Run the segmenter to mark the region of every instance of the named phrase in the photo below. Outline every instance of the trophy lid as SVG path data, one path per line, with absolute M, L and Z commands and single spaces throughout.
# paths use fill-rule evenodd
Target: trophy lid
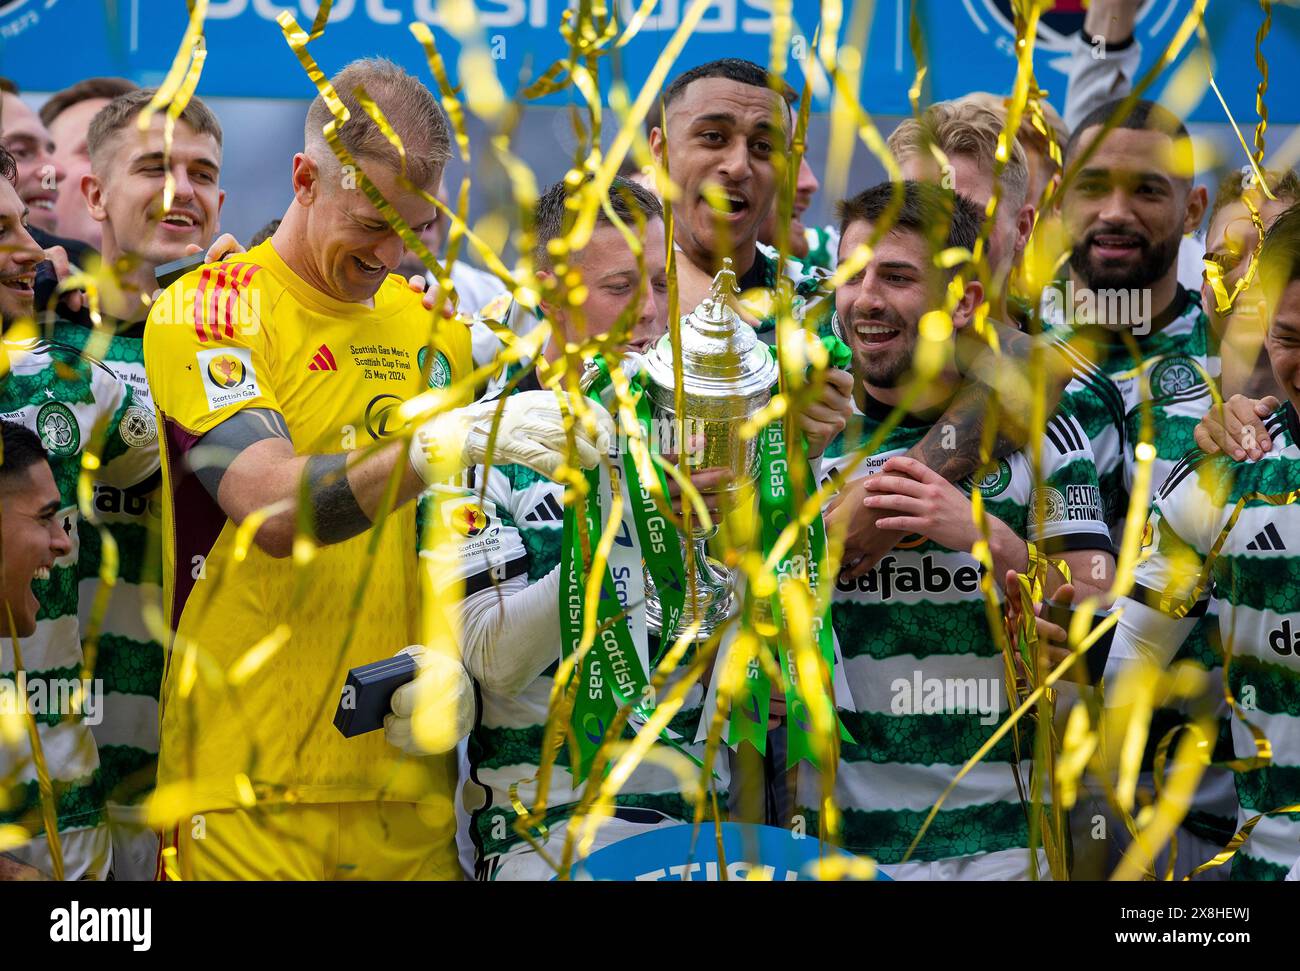
M 767 347 L 760 342 L 754 329 L 737 314 L 731 302 L 739 292 L 731 261 L 728 257 L 713 281 L 710 293 L 698 307 L 680 318 L 682 373 L 685 393 L 692 395 L 711 397 L 749 396 L 768 392 L 777 379 L 777 365 Z M 675 387 L 671 334 L 665 334 L 646 356 L 645 368 L 654 383 L 664 388 Z

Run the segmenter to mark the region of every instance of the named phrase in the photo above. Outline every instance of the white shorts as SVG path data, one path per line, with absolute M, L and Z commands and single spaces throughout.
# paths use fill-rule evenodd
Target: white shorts
M 487 858 L 479 869 L 478 879 L 488 881 L 548 881 L 556 878 L 557 870 L 534 850 L 531 844 L 523 841 L 502 854 Z M 588 855 L 625 839 L 653 831 L 659 826 L 678 826 L 683 822 L 649 810 L 639 809 L 629 811 L 617 808 L 616 815 L 601 821 Z M 550 827 L 546 838 L 541 845 L 547 856 L 558 866 L 563 855 L 568 828 L 575 821 L 566 819 Z M 642 822 L 620 817 L 618 812 L 648 820 L 653 817 L 659 817 L 657 822 Z M 575 837 L 575 844 L 581 837 L 581 833 Z
M 153 881 L 156 874 L 160 844 L 159 833 L 148 826 L 146 813 L 143 806 L 118 805 L 110 803 L 108 808 L 113 852 L 113 878 L 118 881 Z
M 113 876 L 113 849 L 108 825 L 100 825 L 95 827 L 59 832 L 65 881 L 81 880 L 101 881 Z M 41 871 L 46 877 L 53 879 L 53 865 L 47 841 L 43 834 L 27 843 L 7 851 L 10 856 Z
M 1028 849 L 1014 849 L 990 853 L 935 861 L 880 865 L 878 869 L 895 881 L 929 880 L 934 881 L 1014 881 L 1029 880 L 1030 855 Z M 1038 879 L 1051 880 L 1045 854 L 1038 850 Z

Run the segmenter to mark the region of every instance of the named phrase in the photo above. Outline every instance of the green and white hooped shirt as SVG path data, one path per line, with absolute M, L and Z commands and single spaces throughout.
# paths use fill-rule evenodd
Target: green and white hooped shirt
M 98 479 L 125 490 L 156 477 L 159 467 L 156 424 L 152 410 L 138 403 L 133 391 L 103 365 L 85 360 L 76 348 L 41 340 L 21 344 L 4 343 L 5 372 L 0 378 L 0 418 L 20 423 L 37 432 L 49 453 L 51 467 L 64 505 L 58 516 L 73 545 L 70 552 L 56 561 L 49 579 L 32 583 L 39 603 L 36 634 L 22 641 L 24 677 L 17 677 L 12 650 L 5 650 L 0 661 L 0 686 L 5 704 L 25 703 L 34 716 L 53 787 L 66 877 L 105 876 L 110 861 L 103 775 L 92 726 L 112 703 L 101 683 L 85 685 L 80 704 L 67 704 L 70 686 L 81 679 L 84 660 L 78 615 L 81 537 L 76 493 L 83 452 L 93 445 L 101 460 Z M 25 737 L 16 747 L 0 748 L 0 777 L 7 790 L 7 804 L 0 812 L 0 824 L 18 824 L 39 838 L 19 853 L 47 873 L 51 872 L 35 766 Z
M 476 529 L 463 542 L 455 566 L 468 596 L 521 576 L 533 585 L 560 571 L 564 512 L 562 486 L 521 465 L 471 469 L 467 489 L 424 499 L 421 515 L 464 518 L 466 505 L 473 507 Z M 542 757 L 543 734 L 561 646 L 558 640 L 553 647 L 553 661 L 517 695 L 504 695 L 479 684 L 479 713 L 469 740 L 470 777 L 465 788 L 479 790 L 483 801 L 472 813 L 471 829 L 480 873 L 490 870 L 484 861 L 527 845 L 513 827 L 517 817 L 510 790 L 527 806 L 534 806 L 539 792 L 535 779 Z M 672 771 L 643 761 L 615 799 L 618 807 L 645 810 L 684 824 L 694 820 L 695 808 Z M 564 745 L 556 755 L 547 796 L 546 826 L 550 829 L 571 818 L 583 791 L 572 783 L 569 748 Z M 696 684 L 668 726 L 681 740 L 681 747 L 699 760 L 704 746 L 693 742 L 705 695 L 703 684 Z M 721 756 L 715 769 L 720 805 L 726 805 L 727 761 Z M 639 570 L 614 579 L 620 594 L 638 589 Z M 537 390 L 536 376 L 530 373 L 515 390 Z M 677 669 L 683 673 L 691 664 L 690 652 Z M 671 690 L 679 675 L 672 675 L 664 692 Z M 467 806 L 477 801 L 472 793 L 465 794 Z M 558 595 L 548 603 L 558 607 Z M 629 727 L 624 737 L 635 737 Z
M 1235 774 L 1238 827 L 1257 814 L 1300 803 L 1300 504 L 1269 501 L 1300 487 L 1300 421 L 1289 403 L 1266 422 L 1274 447 L 1257 462 L 1242 462 L 1192 451 L 1175 468 L 1156 495 L 1145 539 L 1149 555 L 1138 567 L 1132 600 L 1165 613 L 1192 598 L 1189 577 L 1203 571 L 1239 503 L 1242 510 L 1209 567 L 1208 583 L 1176 623 L 1147 615 L 1159 628 L 1148 633 L 1138 620 L 1122 616 L 1109 661 L 1114 666 L 1138 655 L 1137 638 L 1164 644 L 1174 631 L 1174 644 L 1201 626 L 1209 606 L 1215 606 L 1214 628 L 1231 657 L 1226 680 L 1246 716 L 1272 743 L 1271 764 Z M 1300 812 L 1264 816 L 1231 862 L 1233 880 L 1282 879 L 1300 856 Z M 1253 735 L 1235 716 L 1230 722 L 1234 753 L 1239 760 L 1255 754 Z
M 159 480 L 149 480 L 125 489 L 98 481 L 94 487 L 93 505 L 118 547 L 118 576 L 101 625 L 95 675 L 103 680 L 107 704 L 103 721 L 94 727 L 104 788 L 109 804 L 139 806 L 154 788 L 158 750 L 158 704 L 164 650 L 144 624 L 146 604 L 161 612 L 160 531 Z M 132 392 L 135 402 L 152 413 L 153 407 L 143 364 L 143 322 L 114 333 L 99 358 Z M 79 561 L 81 620 L 85 626 L 100 582 L 101 538 L 97 527 L 82 520 L 79 527 L 80 553 Z M 58 321 L 54 329 L 54 339 L 85 352 L 93 331 L 75 322 Z
M 1003 659 L 990 632 L 980 585 L 981 567 L 969 553 L 948 549 L 920 536 L 908 536 L 870 572 L 855 580 L 837 579 L 832 605 L 832 619 L 856 711 L 840 713 L 855 742 L 843 744 L 834 797 L 843 815 L 844 847 L 887 864 L 899 863 L 941 792 L 1008 715 Z M 1092 454 L 1080 424 L 1065 408 L 1049 420 L 1042 451 L 1046 522 L 1031 522 L 1035 499 L 1030 460 L 1026 452 L 1013 453 L 975 483 L 961 483 L 962 491 L 981 490 L 989 514 L 1049 552 L 1080 550 L 1111 551 Z M 1016 855 L 1028 864 L 1026 819 L 1014 777 L 1014 741 L 1009 734 L 962 782 L 947 799 L 911 859 L 922 862 L 996 854 Z M 823 479 L 848 462 L 890 414 L 890 408 L 868 398 L 866 411 L 829 447 L 822 461 Z M 878 470 L 889 457 L 904 454 L 930 431 L 930 423 L 906 418 L 855 471 L 854 478 Z M 820 785 L 812 772 L 800 777 L 798 803 L 810 832 L 815 830 Z M 1020 773 L 1027 780 L 1031 762 L 1030 733 L 1021 735 Z
M 1121 339 L 1096 327 L 1072 328 L 1059 313 L 1045 321 L 1068 346 L 1070 354 L 1092 364 L 1108 377 L 1123 398 L 1123 489 L 1114 503 L 1119 519 L 1112 523 L 1117 538 L 1129 505 L 1145 404 L 1149 403 L 1155 452 L 1151 480 L 1153 492 L 1195 446 L 1193 430 L 1213 405 L 1212 387 L 1217 387 L 1221 365 L 1199 293 L 1180 287 L 1171 306 L 1151 320 L 1147 333 L 1133 334 L 1140 358 L 1136 359 Z M 1215 844 L 1231 837 L 1236 810 L 1231 776 L 1222 769 L 1207 771 L 1184 826 L 1201 838 Z M 1215 606 L 1211 603 L 1202 623 L 1188 636 L 1175 660 L 1192 659 L 1210 672 L 1212 684 L 1222 683 L 1222 652 L 1213 618 Z M 1143 768 L 1150 771 L 1158 741 L 1187 718 L 1185 705 L 1158 708 L 1154 714 Z M 1231 744 L 1226 705 L 1220 725 L 1219 753 L 1226 759 Z M 1082 412 L 1086 408 L 1075 400 L 1074 405 Z
M 1201 305 L 1200 294 L 1180 287 L 1171 306 L 1151 321 L 1148 332 L 1133 335 L 1140 356 L 1136 361 L 1125 343 L 1115 335 L 1094 326 L 1075 328 L 1057 312 L 1044 316 L 1050 333 L 1065 342 L 1072 353 L 1107 376 L 1119 391 L 1124 403 L 1124 440 L 1126 445 L 1125 494 L 1122 508 L 1127 509 L 1127 492 L 1133 484 L 1134 451 L 1140 435 L 1143 403 L 1150 403 L 1156 455 L 1152 475 L 1153 487 L 1165 480 L 1171 470 L 1195 445 L 1193 431 L 1213 403 L 1211 388 L 1218 383 L 1222 363 L 1212 343 L 1208 318 Z

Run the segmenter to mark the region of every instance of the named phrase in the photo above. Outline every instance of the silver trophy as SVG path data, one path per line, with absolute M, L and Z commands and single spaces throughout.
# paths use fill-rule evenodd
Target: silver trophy
M 757 437 L 743 440 L 739 432 L 744 422 L 767 405 L 778 374 L 777 364 L 752 327 L 739 317 L 731 302 L 739 292 L 730 259 L 723 260 L 723 269 L 715 276 L 709 296 L 693 312 L 680 318 L 681 364 L 686 432 L 694 441 L 679 443 L 684 473 L 709 468 L 729 468 L 733 474 L 726 491 L 732 499 L 758 474 Z M 680 538 L 687 575 L 687 596 L 678 630 L 662 632 L 662 608 L 648 569 L 645 574 L 647 627 L 662 637 L 672 637 L 697 619 L 702 622 L 696 639 L 706 640 L 733 611 L 732 573 L 707 554 L 707 542 L 718 529 L 703 530 L 693 524 L 690 537 Z M 663 336 L 645 359 L 652 415 L 660 421 L 677 419 L 671 335 Z

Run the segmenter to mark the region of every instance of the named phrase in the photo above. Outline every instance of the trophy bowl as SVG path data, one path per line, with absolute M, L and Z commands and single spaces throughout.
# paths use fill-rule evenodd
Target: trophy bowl
M 758 472 L 757 438 L 742 439 L 741 425 L 768 404 L 778 373 L 776 361 L 753 329 L 736 312 L 731 302 L 739 292 L 730 259 L 725 259 L 706 299 L 680 322 L 682 413 L 689 441 L 679 442 L 679 460 L 685 473 L 722 467 L 731 471 L 731 480 L 722 492 L 732 502 Z M 700 621 L 698 640 L 707 639 L 733 611 L 732 573 L 707 553 L 707 542 L 717 529 L 704 530 L 693 525 L 690 537 L 681 537 L 683 559 L 687 573 L 687 597 L 679 627 Z M 645 358 L 645 371 L 650 380 L 648 390 L 653 418 L 659 421 L 677 421 L 677 391 L 671 335 L 664 335 Z M 676 636 L 677 631 L 662 631 L 662 609 L 648 569 L 645 574 L 647 626 L 663 640 Z

